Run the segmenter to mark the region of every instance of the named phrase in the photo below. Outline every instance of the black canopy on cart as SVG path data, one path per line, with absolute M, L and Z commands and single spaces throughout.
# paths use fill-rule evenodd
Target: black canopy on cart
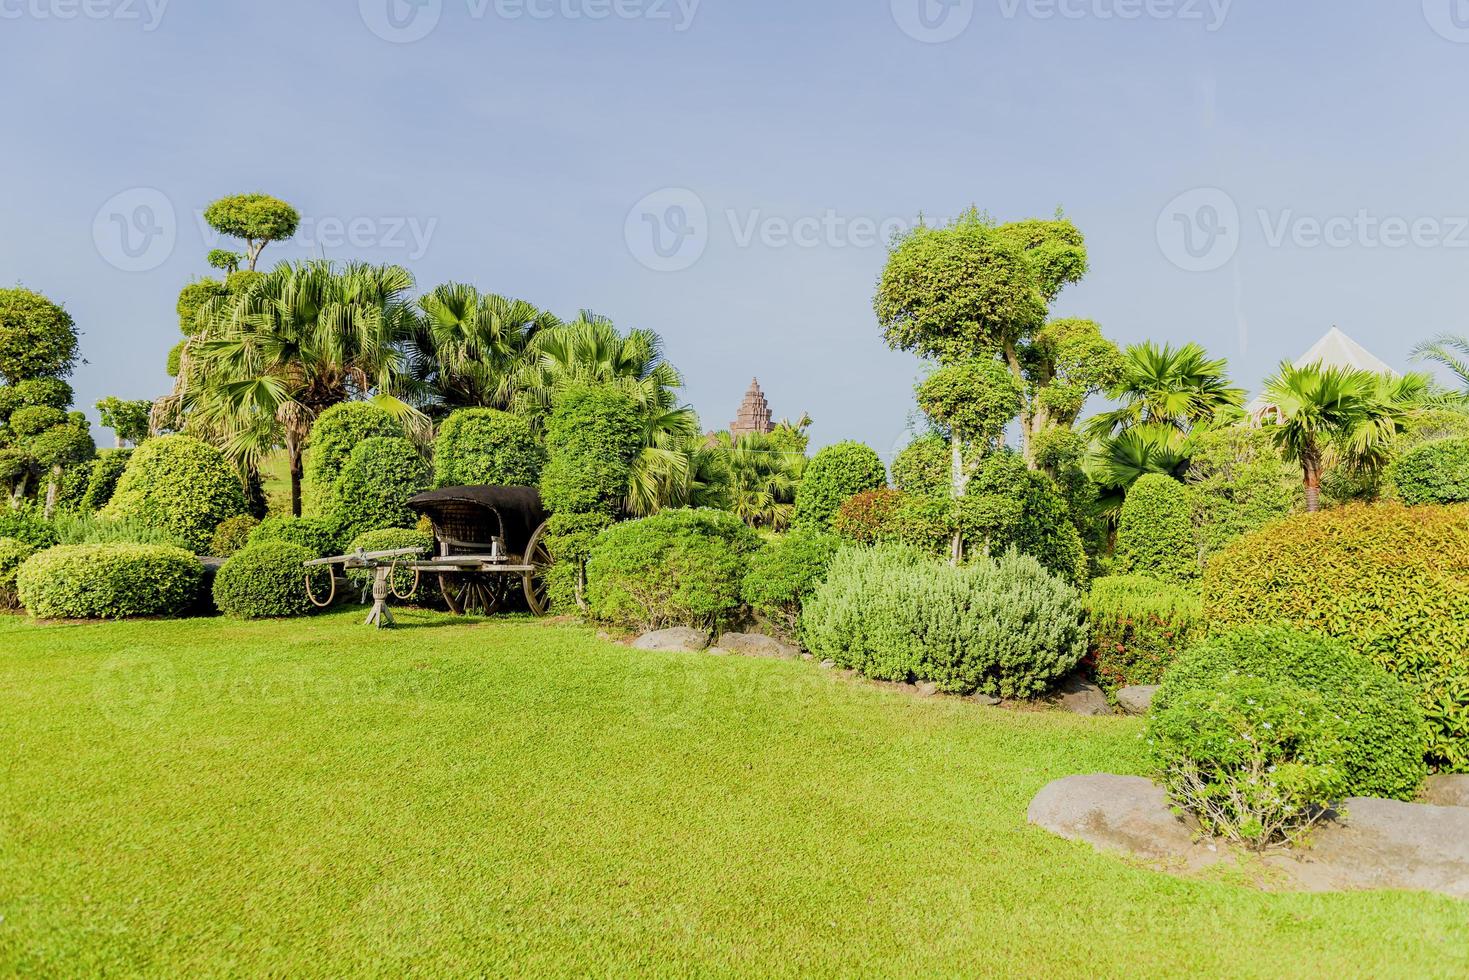
M 548 518 L 537 489 L 533 487 L 467 486 L 441 489 L 416 496 L 407 503 L 414 511 L 430 518 L 441 555 L 488 553 L 494 538 L 499 538 L 504 552 L 512 556 L 525 556 L 534 533 Z

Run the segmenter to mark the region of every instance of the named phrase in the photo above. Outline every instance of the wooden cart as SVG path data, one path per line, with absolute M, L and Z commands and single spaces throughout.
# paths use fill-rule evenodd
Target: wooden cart
M 552 562 L 545 544 L 547 515 L 536 488 L 478 486 L 447 488 L 412 497 L 408 506 L 431 521 L 436 541 L 436 555 L 411 566 L 421 574 L 435 574 L 450 610 L 457 615 L 489 615 L 523 597 L 525 605 L 535 616 L 544 616 L 549 610 L 547 574 Z

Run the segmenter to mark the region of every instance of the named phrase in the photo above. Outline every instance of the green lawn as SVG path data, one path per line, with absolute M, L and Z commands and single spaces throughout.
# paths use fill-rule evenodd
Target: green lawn
M 221 620 L 42 627 L 0 618 L 0 974 L 216 974 L 475 973 L 1209 975 L 1463 975 L 1469 971 L 1469 904 L 1418 894 L 1270 895 L 1220 881 L 1181 881 L 1109 858 L 1026 826 L 1026 804 L 1044 783 L 1069 773 L 1140 771 L 1139 725 L 1129 721 L 998 711 L 955 701 L 923 702 L 845 680 L 808 664 L 635 652 L 600 641 L 580 628 L 524 621 L 468 623 L 408 612 L 398 632 L 364 630 L 355 611 L 307 621 L 242 626 Z

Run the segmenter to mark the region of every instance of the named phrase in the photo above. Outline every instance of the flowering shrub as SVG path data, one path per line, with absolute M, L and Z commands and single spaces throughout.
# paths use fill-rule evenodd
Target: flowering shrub
M 1181 651 L 1204 632 L 1202 601 L 1195 595 L 1173 585 L 1144 576 L 1117 576 L 1094 580 L 1087 601 L 1091 634 L 1090 665 L 1098 684 L 1110 693 L 1126 686 L 1158 684 Z

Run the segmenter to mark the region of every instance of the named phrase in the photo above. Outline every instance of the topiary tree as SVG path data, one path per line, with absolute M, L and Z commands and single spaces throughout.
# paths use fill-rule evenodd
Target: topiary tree
M 1298 468 L 1285 461 L 1267 430 L 1241 426 L 1229 426 L 1199 434 L 1192 440 L 1191 464 L 1185 479 L 1190 491 L 1195 539 L 1204 565 L 1236 539 L 1304 509 L 1305 501 Z
M 181 290 L 175 303 L 181 332 L 187 337 L 198 334 L 204 325 L 199 322 L 199 313 L 212 303 L 228 296 L 228 290 L 225 284 L 215 279 L 205 277 L 188 283 Z
M 886 484 L 886 470 L 876 451 L 858 442 L 843 442 L 823 449 L 817 453 L 807 468 L 797 491 L 793 526 L 812 531 L 829 531 L 840 507 L 848 499 L 860 493 L 884 488 Z
M 528 421 L 516 415 L 491 409 L 464 409 L 452 413 L 441 427 L 435 443 L 434 460 L 434 483 L 439 487 L 480 485 L 503 486 L 537 486 L 545 460 L 545 451 L 535 439 Z
M 262 250 L 273 241 L 284 240 L 294 235 L 299 225 L 300 215 L 292 206 L 276 198 L 257 193 L 231 196 L 213 202 L 204 212 L 205 221 L 220 234 L 245 240 L 247 270 L 254 272 Z
M 317 557 L 305 548 L 278 541 L 249 546 L 228 559 L 216 575 L 212 589 L 215 606 L 225 615 L 243 619 L 289 618 L 309 614 L 313 607 L 307 592 L 304 563 Z
M 408 437 L 405 428 L 384 408 L 367 401 L 350 401 L 334 405 L 321 412 L 311 427 L 304 464 L 308 513 L 320 516 L 333 514 L 336 506 L 334 488 L 353 449 L 367 439 L 376 437 L 402 439 Z
M 73 388 L 61 378 L 47 377 L 31 378 L 12 385 L 0 385 L 0 421 L 6 420 L 17 410 L 24 407 L 47 407 L 64 411 L 71 407 L 74 397 Z
M 173 435 L 149 440 L 135 450 L 102 516 L 107 519 L 133 520 L 171 533 L 197 553 L 207 549 L 220 522 L 246 512 L 244 489 L 235 471 L 217 449 L 189 436 Z
M 117 447 L 121 448 L 128 443 L 138 444 L 145 440 L 149 433 L 149 420 L 152 404 L 149 400 L 125 400 L 110 396 L 97 402 L 95 406 L 99 413 L 103 426 L 113 430 Z
M 1116 556 L 1117 570 L 1123 574 L 1147 575 L 1167 581 L 1185 583 L 1198 580 L 1201 570 L 1193 534 L 1192 509 L 1188 488 L 1178 481 L 1164 475 L 1150 475 L 1140 478 L 1128 491 L 1119 520 Z
M 431 471 L 409 440 L 398 438 L 373 437 L 365 440 L 354 448 L 334 487 L 336 506 L 331 519 L 336 540 L 343 544 L 366 532 L 389 528 L 410 528 L 416 525 L 419 516 L 408 506 L 408 500 L 431 488 Z
M 600 513 L 613 516 L 619 513 L 627 495 L 632 461 L 642 449 L 642 417 L 632 396 L 615 387 L 572 385 L 560 391 L 546 425 L 546 462 L 541 474 L 540 487 L 543 502 L 550 512 L 572 514 Z
M 1452 439 L 1428 443 L 1410 451 L 1397 460 L 1390 472 L 1390 477 L 1401 500 L 1410 506 L 1469 502 L 1469 439 Z
M 950 496 L 952 486 L 951 447 L 942 434 L 932 433 L 915 439 L 896 455 L 891 466 L 893 485 L 898 489 L 915 496 Z
M 79 358 L 78 333 L 73 319 L 62 307 L 38 293 L 21 288 L 0 289 L 0 376 L 11 385 L 38 378 L 64 378 L 71 374 Z

